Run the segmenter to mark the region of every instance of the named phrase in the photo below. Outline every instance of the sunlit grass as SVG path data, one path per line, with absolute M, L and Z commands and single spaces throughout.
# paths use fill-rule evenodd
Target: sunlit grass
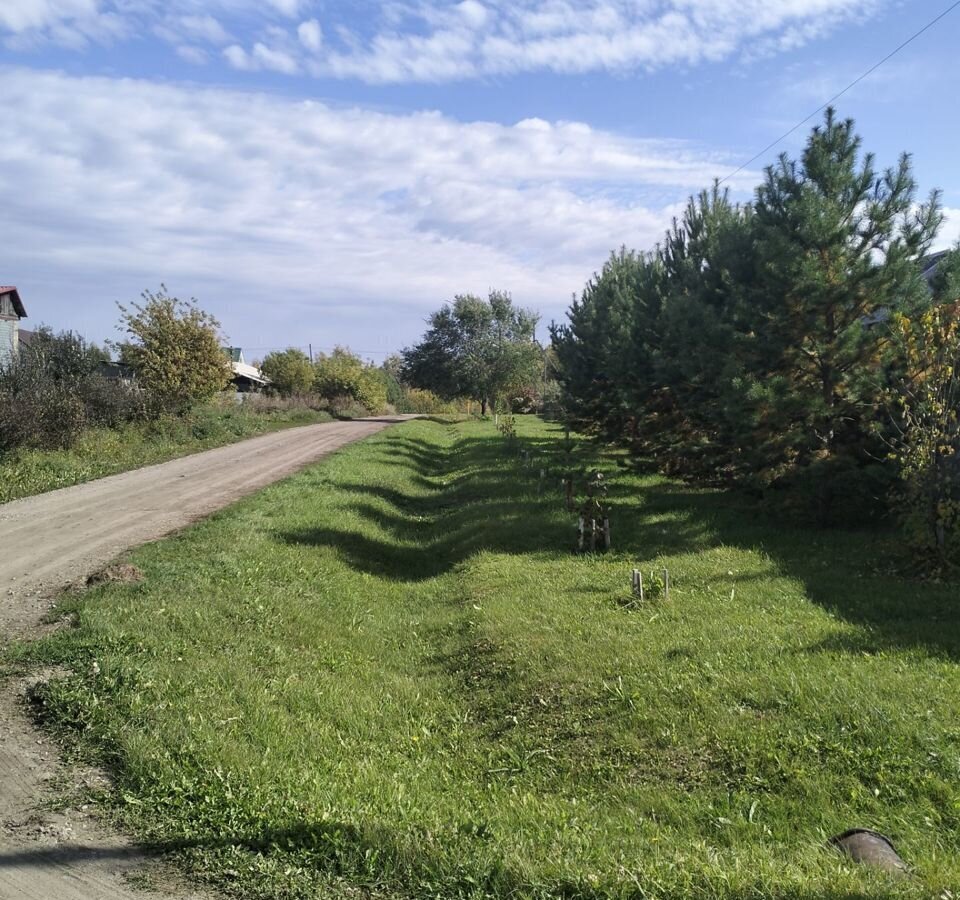
M 533 460 L 526 466 L 489 423 L 410 423 L 379 434 L 179 535 L 133 554 L 145 582 L 97 588 L 74 602 L 80 625 L 21 653 L 69 663 L 77 674 L 45 691 L 45 714 L 69 731 L 78 750 L 106 762 L 117 775 L 116 810 L 141 836 L 180 857 L 196 874 L 248 897 L 352 896 L 359 889 L 401 896 L 770 897 L 930 897 L 959 884 L 960 710 L 956 585 L 914 584 L 883 574 L 885 547 L 877 534 L 778 529 L 741 499 L 636 473 L 582 444 L 568 461 L 557 428 L 524 418 L 518 431 Z M 597 463 L 610 479 L 614 550 L 607 555 L 573 556 L 574 517 L 563 509 L 559 475 Z M 889 833 L 917 876 L 898 883 L 848 863 L 823 845 L 829 836 L 856 825 Z M 671 599 L 628 607 L 631 568 L 671 571 Z

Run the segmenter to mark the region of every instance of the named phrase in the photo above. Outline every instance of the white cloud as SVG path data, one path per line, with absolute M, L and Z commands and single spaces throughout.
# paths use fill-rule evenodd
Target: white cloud
M 269 46 L 262 42 L 257 41 L 249 52 L 236 43 L 224 49 L 223 55 L 233 68 L 243 71 L 259 71 L 263 70 L 274 71 L 289 75 L 296 74 L 300 68 L 296 58 L 289 48 L 291 43 L 287 34 L 281 30 L 270 30 L 270 38 L 285 46 Z
M 688 66 L 738 55 L 753 56 L 788 51 L 816 39 L 845 24 L 863 21 L 891 0 L 620 0 L 488 0 L 486 5 L 470 0 L 457 4 L 453 16 L 446 4 L 426 1 L 416 6 L 395 8 L 383 27 L 364 42 L 329 54 L 326 60 L 314 69 L 317 74 L 375 82 L 439 81 L 540 70 L 569 73 L 648 70 L 674 65 Z
M 477 0 L 464 0 L 457 5 L 457 8 L 464 20 L 470 27 L 479 29 L 485 25 L 489 19 L 489 13 L 485 6 Z
M 315 53 L 319 51 L 322 45 L 323 39 L 322 30 L 320 25 L 316 19 L 311 19 L 301 23 L 298 28 L 298 36 L 304 47 Z
M 0 7 L 0 27 L 17 34 L 32 30 L 43 29 L 60 23 L 91 18 L 96 16 L 100 13 L 98 0 L 6 0 Z
M 296 59 L 288 53 L 282 50 L 269 47 L 262 43 L 258 42 L 253 46 L 252 57 L 258 68 L 275 71 L 290 75 L 295 74 L 299 69 Z
M 218 20 L 211 15 L 195 16 L 182 16 L 177 19 L 177 24 L 185 35 L 196 40 L 200 40 L 215 44 L 224 44 L 230 42 L 230 36 Z
M 336 40 L 323 42 L 319 22 L 304 15 L 315 5 L 309 0 L 5 0 L 0 5 L 0 37 L 20 48 L 48 40 L 79 47 L 91 41 L 114 40 L 152 29 L 175 47 L 201 42 L 238 45 L 258 66 L 292 74 L 306 68 L 317 75 L 378 83 L 411 81 L 434 82 L 534 71 L 577 73 L 593 71 L 628 72 L 787 52 L 844 26 L 861 22 L 896 0 L 460 0 L 396 0 L 359 11 L 356 5 L 327 5 L 328 29 Z M 303 20 L 288 43 L 269 38 L 276 22 Z
M 415 336 L 423 315 L 455 292 L 505 287 L 523 302 L 558 317 L 570 296 L 619 244 L 648 248 L 658 239 L 684 196 L 729 170 L 730 162 L 677 142 L 633 140 L 577 124 L 532 120 L 509 126 L 483 122 L 461 123 L 436 113 L 394 115 L 246 93 L 19 70 L 0 70 L 0 110 L 18 125 L 0 145 L 0 205 L 4 206 L 0 244 L 19 268 L 4 277 L 73 283 L 71 309 L 100 304 L 109 320 L 125 285 L 153 286 L 162 279 L 208 302 L 240 340 L 237 320 L 264 331 L 258 343 L 284 343 L 303 333 L 297 315 L 336 324 L 353 321 L 395 343 Z M 270 297 L 268 321 L 261 306 L 238 313 L 241 302 L 260 303 Z
M 251 70 L 254 66 L 248 54 L 241 46 L 235 44 L 225 48 L 222 53 L 231 66 L 238 70 L 247 71 Z
M 304 5 L 304 0 L 267 0 L 267 4 L 275 9 L 285 16 L 292 18 L 296 17 Z
M 210 60 L 207 54 L 203 49 L 189 45 L 181 45 L 176 48 L 177 55 L 185 61 L 193 65 L 204 65 Z
M 948 249 L 957 246 L 960 241 L 960 208 L 944 207 L 945 222 L 936 242 L 934 249 Z
M 102 0 L 3 0 L 0 4 L 0 36 L 9 48 L 23 50 L 40 43 L 49 42 L 80 50 L 91 42 L 109 42 L 129 35 L 127 19 Z

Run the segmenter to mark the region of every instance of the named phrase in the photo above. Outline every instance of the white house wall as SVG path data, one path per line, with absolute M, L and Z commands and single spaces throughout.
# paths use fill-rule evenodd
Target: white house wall
M 18 320 L 14 318 L 4 318 L 0 317 L 0 365 L 6 365 L 10 363 L 17 346 L 18 334 Z

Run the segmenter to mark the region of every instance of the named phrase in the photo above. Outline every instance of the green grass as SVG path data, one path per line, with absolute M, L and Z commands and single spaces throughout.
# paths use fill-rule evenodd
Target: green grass
M 611 457 L 599 460 L 610 477 L 615 551 L 602 556 L 573 556 L 574 518 L 562 508 L 558 477 L 566 464 L 557 428 L 523 418 L 518 432 L 535 461 L 526 468 L 488 422 L 449 424 L 421 421 L 391 429 L 174 537 L 132 554 L 146 581 L 98 588 L 69 603 L 80 624 L 17 652 L 24 659 L 68 663 L 76 673 L 43 692 L 43 713 L 82 754 L 106 764 L 117 776 L 113 805 L 120 819 L 160 850 L 173 854 L 198 877 L 245 898 L 304 898 L 317 896 L 675 898 L 937 897 L 960 884 L 960 649 L 956 584 L 913 583 L 885 574 L 889 547 L 881 534 L 777 528 L 741 498 L 639 474 Z M 917 874 L 900 883 L 848 862 L 823 846 L 827 837 L 855 825 L 888 833 Z M 631 568 L 671 569 L 671 598 L 625 608 Z M 582 445 L 573 461 L 589 466 L 593 450 Z M 538 494 L 539 468 L 550 470 L 547 490 Z
M 47 451 L 22 450 L 0 455 L 0 503 L 80 483 L 207 449 L 282 428 L 332 420 L 329 415 L 308 409 L 285 409 L 265 411 L 251 411 L 235 404 L 218 402 L 199 407 L 183 417 L 168 417 L 152 423 L 128 425 L 118 429 L 98 428 L 85 430 L 71 449 Z

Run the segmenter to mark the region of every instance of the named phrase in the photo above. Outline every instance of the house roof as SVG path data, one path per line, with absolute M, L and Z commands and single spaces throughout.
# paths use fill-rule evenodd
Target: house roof
M 936 274 L 939 263 L 949 251 L 940 251 L 924 257 L 921 261 L 921 267 L 922 275 L 930 283 Z
M 0 286 L 0 295 L 8 294 L 12 295 L 11 299 L 15 310 L 20 318 L 26 318 L 27 314 L 17 289 L 15 286 Z
M 269 383 L 269 379 L 265 378 L 259 369 L 250 365 L 238 362 L 232 362 L 231 367 L 235 377 L 245 378 L 260 385 L 265 385 Z

